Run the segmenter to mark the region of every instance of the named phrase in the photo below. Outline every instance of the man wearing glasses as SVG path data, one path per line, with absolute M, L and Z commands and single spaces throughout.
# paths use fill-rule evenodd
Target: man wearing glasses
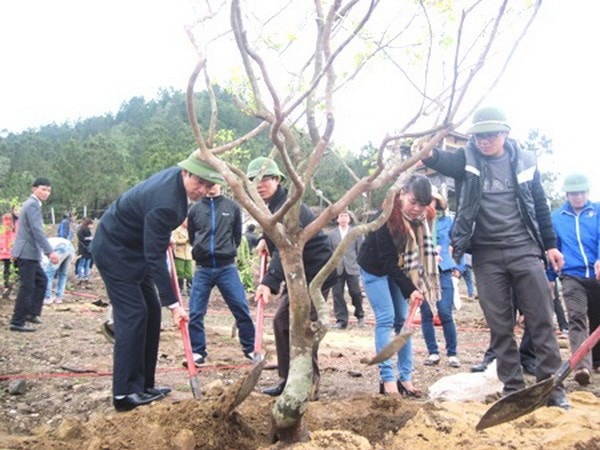
M 280 209 L 288 198 L 288 190 L 279 184 L 286 178 L 274 160 L 260 156 L 249 163 L 246 174 L 250 180 L 258 179 L 256 183 L 257 193 L 266 204 L 270 212 L 274 213 Z M 279 298 L 278 306 L 273 319 L 273 326 L 278 365 L 279 382 L 274 386 L 264 389 L 263 393 L 272 396 L 278 396 L 283 392 L 288 378 L 290 359 L 290 322 L 289 309 L 290 305 L 287 290 L 283 289 Z M 270 262 L 266 272 L 255 292 L 255 298 L 257 302 L 261 297 L 266 305 L 272 296 L 279 293 L 282 285 L 285 281 L 285 275 L 279 250 L 267 235 L 263 235 L 260 239 L 256 249 L 259 254 L 266 249 L 270 256 Z M 322 231 L 320 231 L 306 243 L 303 252 L 304 267 L 307 283 L 311 281 L 330 258 L 333 252 L 329 239 Z M 312 350 L 313 381 L 311 397 L 316 398 L 320 378 L 316 345 Z M 305 227 L 316 218 L 306 204 L 302 203 L 300 211 L 300 226 Z M 322 285 L 323 293 L 335 284 L 337 276 L 334 270 Z M 311 320 L 317 320 L 316 311 L 311 306 Z
M 544 262 L 549 262 L 555 271 L 560 271 L 564 263 L 562 255 L 558 250 L 547 203 L 536 165 L 535 155 L 522 149 L 516 141 L 508 137 L 510 128 L 504 113 L 495 108 L 487 107 L 479 110 L 474 114 L 472 127 L 467 131 L 471 136 L 466 146 L 455 153 L 435 150 L 423 161 L 425 165 L 455 179 L 458 204 L 451 237 L 454 258 L 458 263 L 466 251 L 472 253 L 474 270 L 478 288 L 480 304 L 491 332 L 491 345 L 497 356 L 497 373 L 504 386 L 503 396 L 524 388 L 525 384 L 514 333 L 515 319 L 512 291 L 516 294 L 516 304 L 523 315 L 532 340 L 537 360 L 535 379 L 539 381 L 554 375 L 562 363 L 553 325 L 553 303 L 544 269 Z M 563 385 L 558 385 L 552 393 L 547 405 L 568 409 L 569 405 Z
M 558 209 L 552 213 L 552 222 L 558 238 L 558 247 L 565 256 L 565 264 L 560 275 L 564 299 L 569 319 L 569 338 L 571 351 L 575 352 L 587 337 L 600 323 L 600 206 L 596 203 L 590 202 L 588 198 L 590 185 L 588 178 L 582 174 L 574 173 L 565 178 L 563 188 L 566 194 L 566 202 Z M 575 367 L 574 378 L 582 386 L 590 384 L 592 368 L 600 366 L 600 343 Z
M 161 323 L 161 305 L 170 308 L 175 324 L 188 319 L 185 310 L 180 306 L 172 287 L 166 261 L 166 254 L 172 231 L 185 220 L 188 210 L 188 200 L 197 201 L 216 183 L 224 184 L 224 179 L 213 167 L 198 159 L 195 152 L 176 166 L 160 171 L 123 194 L 113 202 L 101 218 L 91 246 L 93 257 L 104 282 L 113 308 L 115 336 L 113 370 L 113 405 L 117 411 L 127 411 L 163 398 L 170 392 L 170 388 L 155 387 L 155 375 Z

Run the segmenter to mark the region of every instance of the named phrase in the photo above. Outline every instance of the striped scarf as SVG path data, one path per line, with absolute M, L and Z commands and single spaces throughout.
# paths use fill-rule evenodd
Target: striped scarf
M 422 292 L 426 300 L 432 304 L 441 298 L 441 293 L 437 260 L 437 254 L 430 229 L 427 220 L 410 221 L 404 214 L 403 216 L 404 224 L 407 231 L 407 238 L 404 253 L 399 255 L 398 265 L 401 269 L 418 289 Z

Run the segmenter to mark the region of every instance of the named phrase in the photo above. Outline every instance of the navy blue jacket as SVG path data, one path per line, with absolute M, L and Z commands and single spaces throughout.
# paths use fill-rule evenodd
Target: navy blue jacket
M 144 276 L 149 274 L 157 286 L 162 305 L 167 306 L 177 302 L 171 283 L 166 261 L 166 254 L 172 231 L 183 222 L 187 214 L 188 202 L 180 168 L 172 167 L 159 172 L 125 192 L 110 206 L 101 219 L 91 244 L 92 254 L 95 262 L 102 273 L 119 280 L 134 282 L 141 281 Z
M 199 266 L 215 268 L 227 266 L 234 263 L 237 255 L 237 250 L 241 242 L 242 230 L 242 216 L 240 207 L 237 203 L 223 196 L 205 197 L 191 207 L 188 216 L 188 229 L 189 239 L 193 246 L 192 253 L 194 259 Z

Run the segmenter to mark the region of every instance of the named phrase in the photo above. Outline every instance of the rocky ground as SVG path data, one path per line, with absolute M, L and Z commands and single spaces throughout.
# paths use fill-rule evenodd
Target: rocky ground
M 95 277 L 89 289 L 71 290 L 63 304 L 45 306 L 37 333 L 16 333 L 7 331 L 15 296 L 0 301 L 0 448 L 59 448 L 63 449 L 176 448 L 252 449 L 269 447 L 271 398 L 259 393 L 277 380 L 276 370 L 265 370 L 255 391 L 232 415 L 224 417 L 214 413 L 219 392 L 231 388 L 247 374 L 252 365 L 243 356 L 236 337 L 232 336 L 233 319 L 217 295 L 213 297 L 207 322 L 209 355 L 207 363 L 198 376 L 205 393 L 201 400 L 192 399 L 187 371 L 182 367 L 183 354 L 180 335 L 165 316 L 159 358 L 158 383 L 173 387 L 174 392 L 165 400 L 129 413 L 115 413 L 110 402 L 112 347 L 99 330 L 107 309 L 92 302 L 106 299 L 102 283 Z M 312 439 L 304 448 L 501 448 L 561 448 L 600 449 L 600 374 L 594 374 L 591 386 L 581 387 L 569 378 L 566 385 L 573 408 L 570 412 L 544 407 L 529 415 L 504 425 L 476 433 L 475 426 L 490 405 L 483 401 L 465 402 L 431 400 L 426 395 L 420 400 L 378 396 L 378 373 L 376 367 L 367 367 L 360 363 L 361 358 L 373 356 L 373 317 L 368 308 L 367 326 L 359 329 L 352 322 L 347 330 L 330 330 L 321 346 L 319 356 L 322 375 L 319 399 L 309 404 L 307 419 Z M 456 314 L 459 331 L 459 356 L 463 367 L 456 369 L 448 367 L 444 357 L 438 366 L 426 367 L 422 363 L 426 356 L 424 343 L 418 326 L 414 337 L 415 366 L 414 383 L 427 394 L 428 388 L 444 377 L 453 375 L 452 385 L 474 386 L 467 373 L 471 364 L 478 362 L 488 343 L 488 333 L 477 302 L 463 299 L 463 306 Z M 269 318 L 265 322 L 265 346 L 275 352 Z M 481 389 L 489 390 L 494 384 L 485 382 Z M 437 328 L 438 339 L 443 341 L 442 332 Z M 563 357 L 568 357 L 568 350 L 563 348 Z

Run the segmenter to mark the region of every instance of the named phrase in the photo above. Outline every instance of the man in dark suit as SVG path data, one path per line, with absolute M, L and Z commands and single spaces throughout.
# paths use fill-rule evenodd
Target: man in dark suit
M 334 307 L 334 314 L 336 319 L 336 323 L 332 328 L 343 329 L 347 328 L 348 318 L 348 310 L 344 295 L 345 286 L 347 285 L 354 309 L 354 314 L 357 319 L 357 324 L 360 328 L 364 326 L 364 320 L 363 299 L 359 281 L 360 269 L 357 263 L 357 258 L 361 244 L 364 238 L 361 236 L 352 242 L 346 250 L 342 259 L 337 267 L 337 281 L 332 290 Z M 339 214 L 337 220 L 339 226 L 330 231 L 328 235 L 333 248 L 337 248 L 341 241 L 350 229 L 351 217 L 349 211 L 344 211 Z
M 102 216 L 91 245 L 93 258 L 104 281 L 113 309 L 115 338 L 113 380 L 113 403 L 117 411 L 126 411 L 162 399 L 171 389 L 155 387 L 155 374 L 161 322 L 161 304 L 171 310 L 174 323 L 178 324 L 182 320 L 188 320 L 186 312 L 179 304 L 172 287 L 166 261 L 166 254 L 172 231 L 185 220 L 188 209 L 188 199 L 199 200 L 215 183 L 224 184 L 223 178 L 213 167 L 198 159 L 194 153 L 176 166 L 157 173 L 120 196 Z
M 54 264 L 59 263 L 59 256 L 55 253 L 44 232 L 41 209 L 42 203 L 46 201 L 51 193 L 51 182 L 45 178 L 37 178 L 32 185 L 32 194 L 23 204 L 20 211 L 20 217 L 18 230 L 12 252 L 12 256 L 16 261 L 20 276 L 20 285 L 9 329 L 13 331 L 24 332 L 33 332 L 37 330 L 27 325 L 26 321 L 34 323 L 41 323 L 40 316 L 47 284 L 46 275 L 41 265 L 42 253 L 48 255 L 49 260 Z

